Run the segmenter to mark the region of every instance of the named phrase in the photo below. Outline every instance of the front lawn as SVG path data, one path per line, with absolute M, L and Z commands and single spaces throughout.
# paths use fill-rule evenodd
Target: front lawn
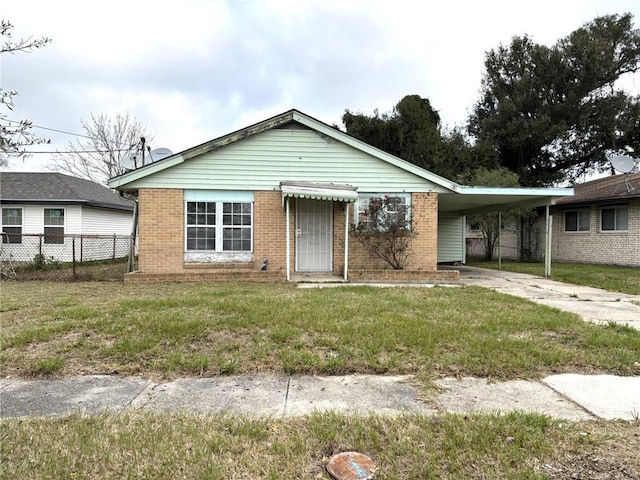
M 254 373 L 413 373 L 426 382 L 439 375 L 474 375 L 497 378 L 537 378 L 555 372 L 639 374 L 640 332 L 625 327 L 589 325 L 574 315 L 478 287 L 394 288 L 348 287 L 300 290 L 283 284 L 189 284 L 127 285 L 108 283 L 3 282 L 0 374 L 6 377 L 53 376 L 92 374 L 134 374 L 167 379 L 185 376 Z M 379 479 L 538 478 L 619 478 L 599 475 L 640 471 L 640 426 L 638 422 L 568 422 L 528 413 L 461 415 L 354 416 L 328 412 L 287 419 L 177 413 L 148 413 L 136 410 L 117 415 L 70 415 L 48 418 L 0 419 L 1 469 L 3 478 L 87 478 L 331 479 L 324 467 L 330 455 L 351 449 L 367 454 L 377 463 Z
M 563 282 L 598 288 L 606 290 L 630 294 L 640 295 L 640 268 L 609 265 L 581 264 L 571 263 L 552 263 L 551 268 L 552 279 Z M 544 264 L 509 261 L 502 260 L 502 270 L 544 276 Z M 467 265 L 498 270 L 498 261 L 489 262 L 470 258 Z
M 169 379 L 185 376 L 262 373 L 275 374 L 337 374 L 360 373 L 417 374 L 426 379 L 444 375 L 468 375 L 501 379 L 536 378 L 559 372 L 638 374 L 640 332 L 624 326 L 599 326 L 583 322 L 575 315 L 478 287 L 392 288 L 358 287 L 298 289 L 288 284 L 252 284 L 220 283 L 140 285 L 97 283 L 4 282 L 2 286 L 2 328 L 0 334 L 0 375 L 21 376 L 96 374 L 144 375 L 153 378 Z

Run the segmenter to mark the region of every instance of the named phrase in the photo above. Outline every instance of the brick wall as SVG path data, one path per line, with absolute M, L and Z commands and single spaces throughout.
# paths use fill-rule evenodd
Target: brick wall
M 640 199 L 636 198 L 628 201 L 628 230 L 624 232 L 600 232 L 600 206 L 594 205 L 590 207 L 590 232 L 564 232 L 564 210 L 558 209 L 553 209 L 552 245 L 552 260 L 562 262 L 592 263 L 626 265 L 640 267 Z
M 254 195 L 254 255 L 256 268 L 261 268 L 263 258 L 268 258 L 268 271 L 286 271 L 286 213 L 282 201 L 282 194 L 278 191 L 257 191 Z M 294 252 L 294 242 L 293 235 L 295 231 L 294 214 L 294 208 L 295 202 L 291 201 L 290 217 L 291 238 L 291 251 Z M 292 259 L 292 269 L 294 264 Z
M 411 252 L 405 270 L 410 271 L 435 271 L 437 267 L 437 233 L 438 201 L 437 194 L 423 193 L 413 193 L 411 202 L 412 228 L 415 235 L 412 240 Z M 392 268 L 384 261 L 371 256 L 351 233 L 349 240 L 349 271 L 383 270 Z M 334 203 L 334 274 L 342 276 L 344 269 L 344 224 L 345 220 L 344 203 Z M 353 222 L 354 216 L 352 210 L 358 206 L 351 204 L 349 208 L 349 221 Z
M 235 276 L 244 274 L 234 265 L 198 265 L 198 272 L 193 271 L 194 265 L 184 266 L 184 210 L 183 191 L 178 189 L 141 189 L 139 195 L 139 273 L 154 275 L 175 273 L 192 277 L 199 275 L 217 276 L 224 275 L 225 268 Z M 248 278 L 251 272 L 260 271 L 263 258 L 268 258 L 268 273 L 286 272 L 286 214 L 283 206 L 281 193 L 277 191 L 255 191 L 254 216 L 254 262 L 242 269 Z M 437 270 L 437 194 L 412 194 L 412 227 L 415 233 L 411 253 L 406 270 L 427 272 Z M 345 203 L 335 201 L 333 211 L 334 226 L 333 231 L 334 238 L 333 253 L 334 274 L 342 276 L 344 269 L 344 249 Z M 389 266 L 382 260 L 371 257 L 351 234 L 349 242 L 349 268 L 361 272 L 368 270 L 388 270 Z M 290 213 L 290 243 L 291 253 L 290 264 L 292 274 L 295 266 L 295 201 L 291 201 Z M 355 205 L 350 204 L 349 221 L 353 222 Z
M 139 271 L 147 273 L 167 273 L 183 271 L 184 234 L 183 230 L 184 222 L 183 191 L 172 189 L 140 189 L 139 194 Z

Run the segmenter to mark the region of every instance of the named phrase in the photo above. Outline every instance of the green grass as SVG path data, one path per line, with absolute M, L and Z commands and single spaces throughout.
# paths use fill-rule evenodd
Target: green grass
M 553 280 L 580 285 L 593 287 L 623 293 L 640 295 L 640 268 L 604 265 L 565 263 L 552 263 L 551 271 Z M 508 261 L 502 261 L 502 270 L 544 276 L 544 263 L 531 263 Z M 498 269 L 498 261 L 488 262 L 479 260 L 469 259 L 468 265 L 485 268 Z
M 292 419 L 254 419 L 232 416 L 203 416 L 180 413 L 164 414 L 134 412 L 121 415 L 83 416 L 79 414 L 58 418 L 1 420 L 3 478 L 72 478 L 95 479 L 123 478 L 294 479 L 330 479 L 324 467 L 332 454 L 353 449 L 369 455 L 377 465 L 377 479 L 409 479 L 510 478 L 525 479 L 546 478 L 552 471 L 564 471 L 562 478 L 594 478 L 589 476 L 571 476 L 577 467 L 593 467 L 588 459 L 597 457 L 596 467 L 614 471 L 636 471 L 640 466 L 636 453 L 640 445 L 639 429 L 631 423 L 567 423 L 532 414 L 480 415 L 434 417 L 414 415 L 362 417 L 323 413 Z
M 640 346 L 640 331 L 615 325 L 599 326 L 583 322 L 577 316 L 477 287 L 396 288 L 346 287 L 314 290 L 279 284 L 186 284 L 128 285 L 105 283 L 4 282 L 2 288 L 0 343 L 0 375 L 15 377 L 90 374 L 135 374 L 165 378 L 184 376 L 260 373 L 275 374 L 414 373 L 428 386 L 439 375 L 473 375 L 497 378 L 537 378 L 555 372 L 606 372 L 627 375 L 638 374 L 637 357 Z M 640 471 L 640 425 L 636 422 L 562 422 L 534 414 L 354 416 L 327 412 L 287 419 L 132 411 L 119 415 L 73 415 L 50 418 L 0 419 L 0 470 L 3 478 L 89 478 L 330 479 L 324 468 L 331 454 L 353 449 L 371 456 L 378 467 L 378 479 L 539 478 L 592 478 L 601 471 Z
M 640 332 L 614 325 L 599 326 L 581 321 L 578 316 L 478 287 L 393 288 L 347 287 L 324 289 L 299 289 L 287 284 L 190 284 L 130 285 L 99 283 L 4 282 L 2 289 L 2 328 L 0 332 L 0 376 L 103 374 L 141 375 L 169 379 L 184 376 L 263 373 L 274 374 L 416 374 L 427 380 L 442 375 L 467 375 L 498 378 L 537 378 L 558 372 L 603 372 L 624 375 L 638 374 L 637 353 L 640 349 Z

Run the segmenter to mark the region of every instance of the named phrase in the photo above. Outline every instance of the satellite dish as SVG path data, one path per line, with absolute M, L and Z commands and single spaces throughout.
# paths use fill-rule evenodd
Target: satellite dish
M 610 157 L 609 161 L 614 169 L 622 173 L 629 173 L 633 171 L 636 167 L 638 161 L 632 157 L 628 155 L 622 154 L 615 154 Z
M 133 152 L 129 152 L 122 156 L 120 160 L 120 164 L 122 168 L 129 170 L 133 170 L 133 169 L 137 168 L 137 164 L 139 159 L 139 153 L 135 151 Z
M 166 157 L 173 155 L 173 153 L 170 149 L 166 148 L 156 148 L 158 149 L 151 150 L 149 153 L 150 159 L 150 163 L 158 161 Z

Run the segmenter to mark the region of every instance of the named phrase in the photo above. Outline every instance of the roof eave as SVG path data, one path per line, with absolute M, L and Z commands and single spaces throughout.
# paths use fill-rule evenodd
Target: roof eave
M 86 200 L 54 199 L 26 199 L 4 198 L 0 200 L 0 204 L 14 205 L 18 204 L 33 205 L 50 205 L 61 206 L 66 205 L 89 206 L 97 208 L 102 208 L 116 210 L 133 211 L 133 205 L 124 205 L 105 202 Z

